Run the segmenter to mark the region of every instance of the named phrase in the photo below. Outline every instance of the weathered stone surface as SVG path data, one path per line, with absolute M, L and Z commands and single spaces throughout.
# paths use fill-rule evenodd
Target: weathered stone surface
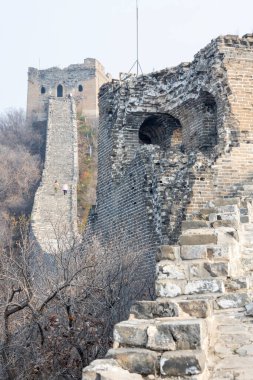
M 238 350 L 237 348 L 237 353 L 241 356 L 253 356 L 253 344 L 249 344 L 251 345 L 245 345 L 241 347 Z
M 250 298 L 247 293 L 237 293 L 235 294 L 227 294 L 217 298 L 216 301 L 217 306 L 218 304 L 218 308 L 222 309 L 235 308 L 239 308 L 245 306 L 246 303 L 250 301 Z
M 211 313 L 211 307 L 209 302 L 205 300 L 202 300 L 195 299 L 191 300 L 179 301 L 178 304 L 180 308 L 185 313 L 193 317 L 198 318 L 207 318 Z
M 204 280 L 189 281 L 186 286 L 184 290 L 185 294 L 194 294 L 211 293 L 224 292 L 224 285 L 222 281 L 217 279 L 202 279 Z
M 239 224 L 237 220 L 219 220 L 212 223 L 212 225 L 213 228 L 227 227 L 231 227 L 237 229 L 239 226 Z
M 168 280 L 162 279 L 164 280 L 157 280 L 155 285 L 156 287 L 156 293 L 158 297 L 165 297 L 172 298 L 182 294 L 182 291 L 181 286 L 185 285 L 184 284 L 184 282 L 182 283 L 173 283 L 169 280 Z
M 127 320 L 129 321 L 124 321 L 119 323 L 115 325 L 113 334 L 114 340 L 114 341 L 124 345 L 140 347 L 145 347 L 147 342 L 147 328 L 150 322 L 148 324 L 146 320 Z
M 156 253 L 156 259 L 157 261 L 166 260 L 176 260 L 179 256 L 180 247 L 178 246 L 177 246 L 164 245 L 159 247 Z
M 185 350 L 201 348 L 203 336 L 202 336 L 204 328 L 201 321 L 192 320 L 188 320 L 178 321 L 166 323 L 161 324 L 160 326 L 164 326 L 164 330 L 169 324 L 169 328 L 174 339 L 176 343 L 177 350 Z
M 248 303 L 245 305 L 246 313 L 247 316 L 253 316 L 253 302 L 249 303 Z
M 240 204 L 240 198 L 236 197 L 234 198 L 218 198 L 214 200 L 214 205 L 217 207 L 221 207 L 231 205 L 236 205 Z
M 116 360 L 122 368 L 134 373 L 146 375 L 156 373 L 159 367 L 159 361 L 158 363 L 159 354 L 153 351 L 145 349 L 129 348 L 125 349 L 121 348 L 116 350 L 110 349 L 106 355 L 106 358 L 112 358 Z
M 190 229 L 208 228 L 209 227 L 209 223 L 203 220 L 194 220 L 190 221 L 183 221 L 182 224 L 182 231 L 184 231 Z
M 197 245 L 193 246 L 189 245 L 185 245 L 181 247 L 181 251 L 180 255 L 183 260 L 189 260 L 202 259 L 206 259 L 207 257 L 207 247 L 204 245 Z
M 135 318 L 144 319 L 148 318 L 151 319 L 159 317 L 173 317 L 178 316 L 179 312 L 179 308 L 178 307 L 175 303 L 167 301 L 161 302 L 163 301 L 139 301 L 134 304 L 131 308 L 130 314 L 134 314 Z
M 104 373 L 102 372 L 100 372 L 100 376 L 99 380 L 139 380 L 143 380 L 143 378 L 141 375 L 137 374 L 129 373 L 131 372 L 122 369 L 118 369 L 113 371 L 108 371 Z
M 183 351 L 179 352 L 166 352 L 162 355 L 160 363 L 160 370 L 162 375 L 169 376 L 187 376 L 200 374 L 205 368 L 205 354 L 201 351 Z
M 226 246 L 208 246 L 207 249 L 207 256 L 209 259 L 218 260 L 220 259 L 225 260 L 229 260 L 230 256 L 230 251 L 231 251 L 230 247 Z
M 179 239 L 180 245 L 198 245 L 213 244 L 217 244 L 218 240 L 218 239 L 217 235 L 213 234 L 193 234 L 191 235 L 181 235 Z
M 231 292 L 243 289 L 248 289 L 249 287 L 249 279 L 246 277 L 243 277 L 239 278 L 235 278 L 227 279 L 225 282 L 225 289 L 229 292 Z
M 226 262 L 225 263 L 223 262 L 211 263 L 205 262 L 204 265 L 204 267 L 209 274 L 213 277 L 220 277 L 224 276 L 225 277 L 230 275 L 230 264 Z
M 157 265 L 158 279 L 168 278 L 169 279 L 183 280 L 187 278 L 186 269 L 182 265 L 174 263 L 169 262 L 168 260 L 163 260 L 165 261 L 160 261 Z
M 87 367 L 83 370 L 82 380 L 98 380 L 96 379 L 105 380 L 141 380 L 143 379 L 141 375 L 132 373 L 119 367 L 117 361 L 113 359 L 100 359 L 94 361 Z
M 180 350 L 196 349 L 201 347 L 202 343 L 202 330 L 203 328 L 201 322 L 199 321 L 188 319 L 190 320 L 175 320 L 158 322 L 154 325 L 149 327 L 147 332 L 148 334 L 148 340 L 147 347 L 153 350 L 161 351 Z
M 163 351 L 172 350 L 176 350 L 176 343 L 173 338 L 171 334 L 170 329 L 168 325 L 158 325 L 156 326 L 152 326 L 148 327 L 147 333 L 148 335 L 148 339 L 147 348 L 158 351 L 163 350 Z

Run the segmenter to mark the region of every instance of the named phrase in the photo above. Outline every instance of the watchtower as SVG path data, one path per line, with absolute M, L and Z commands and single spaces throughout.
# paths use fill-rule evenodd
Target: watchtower
M 28 84 L 27 107 L 27 118 L 29 122 L 42 121 L 46 121 L 48 116 L 48 106 L 50 97 L 60 98 L 69 95 L 73 97 L 76 103 L 77 113 L 86 117 L 90 122 L 95 122 L 98 117 L 98 105 L 97 96 L 100 86 L 111 79 L 110 75 L 105 73 L 104 68 L 100 62 L 93 58 L 86 58 L 82 64 L 72 64 L 65 68 L 61 69 L 57 67 L 41 70 L 31 67 L 28 70 Z

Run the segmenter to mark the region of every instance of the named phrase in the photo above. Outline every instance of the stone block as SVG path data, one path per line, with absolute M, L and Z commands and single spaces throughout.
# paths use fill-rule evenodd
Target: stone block
M 185 235 L 181 235 L 179 239 L 179 242 L 181 246 L 186 245 L 200 245 L 213 244 L 217 244 L 218 240 L 218 239 L 217 235 L 213 232 L 211 233 L 205 233 L 207 234 L 202 233 L 198 233 Z
M 179 256 L 180 247 L 178 246 L 163 245 L 159 247 L 156 253 L 156 261 L 167 260 L 172 260 L 172 261 L 176 260 Z
M 132 373 L 119 367 L 117 361 L 113 359 L 100 359 L 94 361 L 87 367 L 83 370 L 82 380 L 97 380 L 98 378 L 101 380 L 141 380 L 143 379 L 141 375 Z
M 253 302 L 248 301 L 245 305 L 246 313 L 247 316 L 253 316 Z
M 167 376 L 174 376 L 176 377 L 196 375 L 201 373 L 204 371 L 205 367 L 206 358 L 204 353 L 200 350 L 196 351 L 191 351 L 169 352 L 165 352 L 162 356 L 160 362 L 160 371 L 162 375 Z
M 200 218 L 206 220 L 208 220 L 210 214 L 217 214 L 218 210 L 216 208 L 212 207 L 210 208 L 206 208 L 200 209 L 198 213 Z
M 211 306 L 209 302 L 205 300 L 194 299 L 192 300 L 187 300 L 179 301 L 178 304 L 179 308 L 185 313 L 192 317 L 199 318 L 206 318 L 211 315 Z
M 178 296 L 182 294 L 182 286 L 183 288 L 186 284 L 186 281 L 177 281 L 177 283 L 173 282 L 173 283 L 169 280 L 164 279 L 162 280 L 157 280 L 155 284 L 156 289 L 156 293 L 157 297 L 165 297 L 172 298 Z
M 240 198 L 219 198 L 214 201 L 214 205 L 217 207 L 220 207 L 230 205 L 239 205 L 240 203 Z
M 185 260 L 207 259 L 207 247 L 204 245 L 183 245 L 181 248 L 181 252 L 180 254 L 182 259 Z
M 220 277 L 224 276 L 225 277 L 230 275 L 230 264 L 227 262 L 221 262 L 211 263 L 205 262 L 204 265 L 205 270 L 213 277 Z
M 236 308 L 240 308 L 244 306 L 249 302 L 250 302 L 250 298 L 247 293 L 237 293 L 235 294 L 226 294 L 217 298 L 216 301 L 217 308 L 222 309 Z
M 240 217 L 240 222 L 243 223 L 249 223 L 249 216 L 243 215 Z
M 151 319 L 161 317 L 175 317 L 179 315 L 179 310 L 178 305 L 172 302 L 166 301 L 165 302 L 159 301 L 137 301 L 131 308 L 130 313 L 134 315 L 135 318 L 144 319 Z
M 184 294 L 195 294 L 214 293 L 223 293 L 224 291 L 224 286 L 223 281 L 222 281 L 218 279 L 203 279 L 201 280 L 189 281 L 184 290 Z
M 238 233 L 234 228 L 228 227 L 222 227 L 215 230 L 217 235 L 218 235 L 218 244 L 222 246 L 222 245 L 227 244 L 234 245 L 238 243 L 239 237 Z
M 188 319 L 190 320 L 169 320 L 165 322 L 159 322 L 149 327 L 147 331 L 148 335 L 148 340 L 147 347 L 153 350 L 161 351 L 180 350 L 197 349 L 202 346 L 202 326 L 201 321 L 194 320 Z
M 170 330 L 173 337 L 176 342 L 176 350 L 184 350 L 197 349 L 202 347 L 204 336 L 205 331 L 203 321 L 199 320 L 189 319 L 188 320 L 176 321 L 172 322 L 172 321 L 162 323 L 161 325 L 169 325 Z
M 170 329 L 168 325 L 158 325 L 156 326 L 152 326 L 148 327 L 147 331 L 148 337 L 147 348 L 149 348 L 156 351 L 165 351 L 176 350 L 176 343 L 173 338 L 171 334 Z
M 244 289 L 248 289 L 249 287 L 249 279 L 246 277 L 242 277 L 238 278 L 235 278 L 227 279 L 225 283 L 225 289 L 229 292 L 233 292 Z
M 231 227 L 237 229 L 238 229 L 239 225 L 238 221 L 236 220 L 218 220 L 212 223 L 212 225 L 213 228 L 227 227 Z
M 149 324 L 146 320 L 129 320 L 118 323 L 114 326 L 114 330 L 113 335 L 114 341 L 122 345 L 142 347 L 145 347 L 147 342 L 147 328 Z
M 182 280 L 186 279 L 186 272 L 185 268 L 181 267 L 183 266 L 179 264 L 175 264 L 172 262 L 167 261 L 169 260 L 163 260 L 165 261 L 160 261 L 157 265 L 158 280 L 159 279 L 167 278 L 170 279 Z
M 181 228 L 182 230 L 183 231 L 191 229 L 207 228 L 209 227 L 209 223 L 207 221 L 201 220 L 194 220 L 190 221 L 183 221 L 182 224 Z
M 229 260 L 231 251 L 229 246 L 209 246 L 205 249 L 207 249 L 207 255 L 208 259 L 213 260 L 221 260 L 219 259 L 225 260 Z
M 253 344 L 248 344 L 250 345 L 245 345 L 241 347 L 238 350 L 237 348 L 237 353 L 241 356 L 253 356 Z
M 235 214 L 239 213 L 239 209 L 237 205 L 238 204 L 225 204 L 227 205 L 223 204 L 225 205 L 221 205 L 217 206 L 216 204 L 217 210 L 218 208 L 219 213 Z
M 106 358 L 111 358 L 116 360 L 121 367 L 131 372 L 144 375 L 153 374 L 157 373 L 159 369 L 159 353 L 157 352 L 146 349 L 130 348 L 120 348 L 115 350 L 111 349 L 106 353 Z

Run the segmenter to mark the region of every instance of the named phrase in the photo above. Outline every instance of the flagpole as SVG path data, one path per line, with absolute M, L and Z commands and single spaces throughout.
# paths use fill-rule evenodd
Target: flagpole
M 137 75 L 138 77 L 139 61 L 139 43 L 138 38 L 139 40 L 138 21 L 138 0 L 136 0 L 136 26 L 137 24 L 136 29 L 136 40 L 137 44 L 136 42 L 137 54 L 137 62 L 136 60 L 137 68 Z

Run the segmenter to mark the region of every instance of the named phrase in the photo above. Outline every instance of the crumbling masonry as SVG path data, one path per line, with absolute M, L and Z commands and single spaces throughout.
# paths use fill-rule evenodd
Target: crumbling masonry
M 253 380 L 253 323 L 251 304 L 252 297 L 253 241 L 252 197 L 253 191 L 253 36 L 248 34 L 241 38 L 230 35 L 215 39 L 195 56 L 193 62 L 128 80 L 124 82 L 114 81 L 103 86 L 100 93 L 99 165 L 98 170 L 97 204 L 90 220 L 90 228 L 106 241 L 128 235 L 127 248 L 133 251 L 140 249 L 143 255 L 143 276 L 150 277 L 155 271 L 155 250 L 156 254 L 156 301 L 142 301 L 133 305 L 129 320 L 114 326 L 114 348 L 109 351 L 106 358 L 93 363 L 83 371 L 83 380 L 114 379 L 223 380 L 227 379 Z

